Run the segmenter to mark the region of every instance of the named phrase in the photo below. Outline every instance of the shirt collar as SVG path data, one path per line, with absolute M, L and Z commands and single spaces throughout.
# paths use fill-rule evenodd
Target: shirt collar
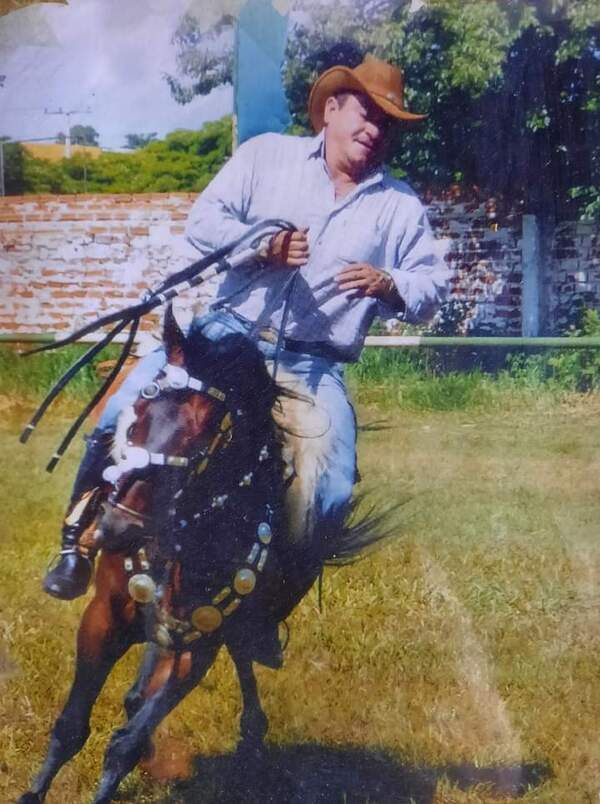
M 314 158 L 318 157 L 323 156 L 324 148 L 324 130 L 322 129 L 316 136 L 310 138 L 308 154 L 308 158 Z
M 384 177 L 388 172 L 388 166 L 384 164 L 375 167 L 365 176 L 358 186 L 360 189 L 377 183 L 383 181 Z M 307 158 L 324 158 L 324 128 L 317 135 L 310 139 Z

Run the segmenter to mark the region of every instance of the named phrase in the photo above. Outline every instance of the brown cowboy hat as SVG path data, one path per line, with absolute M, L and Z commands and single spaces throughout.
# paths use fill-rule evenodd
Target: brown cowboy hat
M 315 82 L 310 93 L 308 104 L 309 117 L 314 128 L 318 133 L 323 127 L 325 103 L 329 97 L 343 91 L 354 91 L 366 94 L 388 115 L 399 120 L 416 122 L 425 119 L 428 115 L 411 113 L 404 108 L 404 88 L 403 75 L 400 69 L 371 55 L 366 55 L 364 61 L 354 69 L 341 65 L 334 66 L 323 73 Z

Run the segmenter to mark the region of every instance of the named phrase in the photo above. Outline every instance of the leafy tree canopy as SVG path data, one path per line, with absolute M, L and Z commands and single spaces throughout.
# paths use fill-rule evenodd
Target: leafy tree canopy
M 600 4 L 594 0 L 426 0 L 416 12 L 411 0 L 363 0 L 332 5 L 324 0 L 298 0 L 288 44 L 284 78 L 296 131 L 309 131 L 306 107 L 310 87 L 320 72 L 339 62 L 355 67 L 368 52 L 401 65 L 405 71 L 407 108 L 429 114 L 425 125 L 404 130 L 392 162 L 397 172 L 407 172 L 412 181 L 428 187 L 459 182 L 480 186 L 545 217 L 571 215 L 570 198 L 588 202 L 600 180 Z M 183 16 L 174 38 L 177 49 L 178 76 L 167 76 L 174 98 L 183 103 L 231 78 L 232 51 L 231 20 L 224 18 L 210 31 L 203 32 L 190 14 Z
M 23 165 L 25 157 L 25 150 L 19 143 L 12 141 L 12 137 L 0 136 L 0 141 L 4 142 L 3 149 L 4 192 L 8 195 L 21 193 Z

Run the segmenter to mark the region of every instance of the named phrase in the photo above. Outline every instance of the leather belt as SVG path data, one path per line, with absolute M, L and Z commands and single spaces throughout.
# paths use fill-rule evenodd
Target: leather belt
M 323 342 L 316 342 L 297 340 L 288 338 L 284 338 L 282 344 L 282 348 L 287 351 L 300 354 L 307 354 L 312 356 L 326 359 L 333 362 L 340 362 L 341 359 L 339 354 L 335 348 Z M 277 342 L 277 332 L 273 329 L 267 328 L 259 331 L 258 338 L 275 346 Z
M 285 338 L 283 342 L 283 348 L 287 351 L 295 353 L 306 354 L 317 357 L 326 359 L 333 362 L 339 362 L 340 358 L 339 353 L 331 346 L 325 343 L 304 341 L 296 340 Z

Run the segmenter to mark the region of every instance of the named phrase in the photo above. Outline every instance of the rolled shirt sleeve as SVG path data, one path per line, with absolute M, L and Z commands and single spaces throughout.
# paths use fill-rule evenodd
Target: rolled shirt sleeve
M 403 230 L 397 241 L 396 252 L 392 267 L 386 267 L 394 281 L 397 290 L 405 305 L 401 318 L 410 323 L 422 323 L 430 320 L 447 297 L 451 272 L 444 259 L 445 242 L 434 237 L 424 208 L 415 196 L 411 200 L 415 208 L 414 214 L 404 217 Z M 398 311 L 394 311 L 389 305 L 383 304 L 380 313 L 381 317 L 386 318 L 398 317 Z

